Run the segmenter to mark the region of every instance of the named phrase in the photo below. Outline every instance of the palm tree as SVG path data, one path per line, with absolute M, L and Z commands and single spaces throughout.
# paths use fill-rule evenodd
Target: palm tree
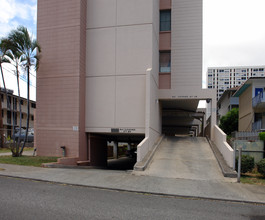
M 3 82 L 4 90 L 6 95 L 7 101 L 7 109 L 10 108 L 10 105 L 6 88 L 5 81 L 4 77 L 2 64 L 8 62 L 7 58 L 6 60 L 6 55 L 8 52 L 8 48 L 6 39 L 1 39 L 0 44 L 0 64 L 1 74 Z M 0 124 L 1 128 L 1 143 L 3 146 L 3 121 L 1 120 Z M 0 103 L 0 109 L 2 113 L 2 103 Z M 2 117 L 0 118 L 2 119 Z
M 26 134 L 25 136 L 23 145 L 19 153 L 21 155 L 22 155 L 26 140 L 27 140 L 29 124 L 30 108 L 30 98 L 29 100 L 30 92 L 30 71 L 31 67 L 36 67 L 34 68 L 38 69 L 40 56 L 38 55 L 41 51 L 40 45 L 38 44 L 37 40 L 32 39 L 29 34 L 28 29 L 22 26 L 20 26 L 15 30 L 11 31 L 11 32 L 8 37 L 8 41 L 9 39 L 15 47 L 17 52 L 21 54 L 21 56 L 24 61 L 22 66 L 24 67 L 27 73 L 27 119 Z
M 19 74 L 19 68 L 23 63 L 25 60 L 21 53 L 15 49 L 17 48 L 13 46 L 12 47 L 12 42 L 8 42 L 9 46 L 11 49 L 6 53 L 6 57 L 8 61 L 8 63 L 12 64 L 15 68 L 17 81 L 18 97 L 19 107 L 20 118 L 19 125 L 19 134 L 18 139 L 16 143 L 16 147 L 15 149 L 11 149 L 14 156 L 19 156 L 19 150 L 21 139 L 22 118 L 22 113 L 21 104 L 20 93 Z M 14 131 L 15 125 L 14 114 L 14 110 L 13 112 L 13 137 L 15 133 Z M 15 144 L 15 140 L 14 138 L 14 142 Z

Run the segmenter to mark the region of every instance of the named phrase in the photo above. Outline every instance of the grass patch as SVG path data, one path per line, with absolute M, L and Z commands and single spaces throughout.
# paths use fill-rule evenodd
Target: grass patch
M 6 164 L 10 164 L 21 165 L 30 166 L 41 167 L 42 163 L 46 163 L 57 162 L 58 157 L 52 157 L 32 156 L 23 156 L 19 157 L 5 156 L 1 156 L 0 159 L 0 163 Z
M 241 174 L 241 179 L 239 180 L 243 183 L 250 184 L 260 185 L 265 186 L 265 177 L 258 173 L 256 168 L 254 168 L 252 172 L 244 173 L 246 174 Z
M 260 185 L 265 186 L 265 179 L 260 177 L 254 177 L 243 175 L 245 176 L 242 176 L 240 180 L 242 183 L 251 184 Z
M 8 148 L 0 148 L 0 153 L 6 153 L 10 152 L 11 154 L 11 150 Z M 32 147 L 25 147 L 23 151 L 32 151 L 35 149 Z
M 11 150 L 7 148 L 0 148 L 0 153 L 6 153 L 11 152 Z

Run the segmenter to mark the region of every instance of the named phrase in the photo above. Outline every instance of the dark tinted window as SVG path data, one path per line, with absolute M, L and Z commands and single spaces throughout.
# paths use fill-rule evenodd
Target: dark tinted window
M 171 11 L 169 10 L 163 10 L 165 11 L 160 11 L 160 31 L 171 31 Z

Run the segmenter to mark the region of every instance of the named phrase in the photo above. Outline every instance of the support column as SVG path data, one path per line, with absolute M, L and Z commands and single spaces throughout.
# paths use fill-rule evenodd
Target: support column
M 102 137 L 89 134 L 88 137 L 88 148 L 89 155 L 88 153 L 89 161 L 91 166 L 102 167 L 106 167 L 107 165 L 107 140 Z
M 131 143 L 128 143 L 127 150 L 130 151 L 131 149 Z
M 211 140 L 213 140 L 214 131 L 214 127 L 216 124 L 216 107 L 217 103 L 216 98 L 212 98 L 211 101 Z
M 113 155 L 114 159 L 118 159 L 118 142 L 114 141 L 113 144 Z

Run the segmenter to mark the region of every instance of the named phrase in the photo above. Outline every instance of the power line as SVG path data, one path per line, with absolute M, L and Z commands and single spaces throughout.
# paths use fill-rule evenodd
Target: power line
M 6 68 L 7 67 L 3 67 L 6 71 L 10 73 L 16 77 L 16 74 L 12 71 L 11 70 Z M 27 80 L 20 75 L 19 78 L 20 79 L 25 82 L 27 83 Z M 30 86 L 36 88 L 36 86 L 35 86 L 31 83 L 30 82 Z M 37 76 L 32 75 L 35 77 Z

